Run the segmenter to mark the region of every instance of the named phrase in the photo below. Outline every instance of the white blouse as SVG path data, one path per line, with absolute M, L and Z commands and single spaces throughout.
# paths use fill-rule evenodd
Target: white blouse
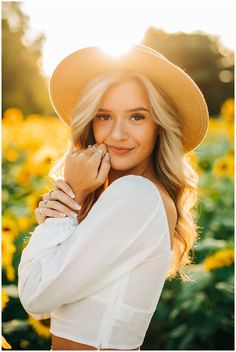
M 155 185 L 148 179 L 142 176 L 128 175 L 119 178 L 111 183 L 100 196 L 88 213 L 85 219 L 78 224 L 77 218 L 47 218 L 45 222 L 37 226 L 34 230 L 28 244 L 23 250 L 18 270 L 18 290 L 20 300 L 25 310 L 36 319 L 42 319 L 51 318 L 50 332 L 55 335 L 66 339 L 100 348 L 125 349 L 135 349 L 142 345 L 147 330 L 158 303 L 173 253 L 171 249 L 169 228 L 165 210 L 160 193 Z

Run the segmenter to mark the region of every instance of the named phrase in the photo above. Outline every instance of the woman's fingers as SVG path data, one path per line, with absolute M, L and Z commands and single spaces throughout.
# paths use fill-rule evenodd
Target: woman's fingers
M 36 208 L 34 212 L 38 223 L 39 224 L 43 223 L 45 221 L 45 217 L 44 215 L 40 213 L 40 208 Z
M 94 191 L 104 183 L 98 180 L 101 180 L 97 178 L 102 161 L 103 157 L 107 151 L 106 143 L 96 144 L 81 151 L 81 150 L 77 153 L 69 154 L 65 159 L 64 175 L 64 179 L 70 186 L 74 191 L 76 195 L 76 199 L 80 199 L 82 203 L 90 193 Z M 103 172 L 105 170 L 102 168 Z
M 108 152 L 107 152 L 102 159 L 100 168 L 97 177 L 97 181 L 98 179 L 99 183 L 103 184 L 105 181 L 110 169 L 110 157 Z
M 101 160 L 101 158 L 99 152 L 99 150 L 103 157 L 107 150 L 107 149 L 106 145 L 104 143 L 100 144 L 96 143 L 90 147 L 81 151 L 81 150 L 77 153 L 78 152 L 74 152 L 70 155 L 73 157 L 84 157 L 88 159 L 91 159 L 92 157 L 92 161 L 100 162 Z
M 80 208 L 80 205 L 79 205 L 72 199 L 66 194 L 62 191 L 54 188 L 52 193 L 51 191 L 51 196 L 53 200 L 48 200 L 48 197 L 49 193 L 44 194 L 42 197 L 43 197 L 43 201 L 39 201 L 39 207 L 35 209 L 35 214 L 38 224 L 40 224 L 44 222 L 47 217 L 53 217 L 55 218 L 68 216 L 69 217 L 77 217 L 77 212 Z
M 66 216 L 66 214 L 55 210 L 49 209 L 45 207 L 40 207 L 35 209 L 35 213 L 37 220 L 39 224 L 43 223 L 47 217 L 53 217 L 58 218 L 58 217 L 62 218 Z
M 75 151 L 71 153 L 70 152 L 70 156 L 74 157 L 78 157 L 78 156 L 82 155 L 86 157 L 90 157 L 94 152 L 99 145 L 97 142 L 96 144 L 94 144 L 90 146 L 86 149 L 81 149 L 77 151 Z
M 57 217 L 59 216 L 55 214 L 57 213 L 65 214 L 69 217 L 76 217 L 77 215 L 77 213 L 73 211 L 69 208 L 65 206 L 65 205 L 58 201 L 48 201 L 45 207 L 45 201 L 41 201 L 40 203 L 39 201 L 39 208 L 43 209 L 42 211 L 44 216 L 52 216 L 49 214 L 54 214 L 56 215 L 52 217 Z M 53 212 L 51 212 L 49 211 L 53 210 Z M 54 212 L 56 209 L 56 213 Z
M 51 193 L 50 195 L 52 200 L 56 200 L 62 203 L 72 209 L 79 210 L 81 209 L 81 206 L 72 199 L 63 191 L 59 189 L 54 189 Z M 43 200 L 46 201 L 47 201 L 49 197 L 49 193 L 47 193 L 43 195 Z M 47 202 L 47 206 L 49 206 L 48 204 Z
M 95 162 L 99 162 L 100 164 L 101 160 L 107 151 L 107 148 L 105 144 L 100 144 L 100 146 L 99 144 L 94 152 L 90 155 L 90 159 L 92 163 Z M 91 147 L 90 149 L 92 149 Z
M 56 184 L 57 188 L 60 189 L 66 193 L 69 197 L 74 198 L 75 198 L 75 195 L 71 187 L 64 181 L 60 179 L 57 179 Z
M 95 152 L 91 155 L 88 161 L 91 166 L 93 167 L 91 171 L 91 173 L 93 169 L 93 173 L 94 181 L 96 181 L 96 184 L 100 185 L 103 183 L 98 175 L 100 174 L 100 169 L 102 165 L 102 161 L 107 151 L 107 148 L 105 144 L 100 144 L 97 148 Z M 104 168 L 101 169 L 104 171 Z

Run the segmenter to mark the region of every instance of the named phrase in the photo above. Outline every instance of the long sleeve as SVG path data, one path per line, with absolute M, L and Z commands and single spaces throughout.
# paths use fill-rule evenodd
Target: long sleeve
M 124 176 L 114 181 L 101 195 L 84 220 L 78 224 L 77 220 L 69 218 L 59 219 L 48 219 L 42 224 L 37 226 L 33 232 L 27 247 L 23 250 L 18 270 L 18 291 L 21 302 L 26 311 L 32 314 L 47 314 L 61 305 L 82 299 L 95 293 L 133 269 L 155 250 L 165 242 L 168 231 L 168 226 L 160 195 L 153 184 L 140 177 L 131 178 Z

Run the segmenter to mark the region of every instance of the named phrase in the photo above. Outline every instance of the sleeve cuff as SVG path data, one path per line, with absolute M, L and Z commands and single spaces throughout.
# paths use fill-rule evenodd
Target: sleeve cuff
M 45 252 L 50 251 L 54 247 L 58 245 L 67 239 L 73 232 L 77 228 L 78 224 L 77 218 L 65 217 L 67 218 L 47 218 L 44 223 L 37 226 L 31 234 L 30 240 L 28 244 L 24 249 L 22 253 L 27 261 L 35 258 L 45 254 Z

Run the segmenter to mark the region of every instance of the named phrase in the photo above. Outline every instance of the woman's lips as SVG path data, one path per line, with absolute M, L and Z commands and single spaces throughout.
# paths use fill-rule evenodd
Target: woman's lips
M 134 149 L 119 149 L 112 147 L 109 146 L 109 151 L 110 151 L 115 154 L 120 155 L 126 154 Z

